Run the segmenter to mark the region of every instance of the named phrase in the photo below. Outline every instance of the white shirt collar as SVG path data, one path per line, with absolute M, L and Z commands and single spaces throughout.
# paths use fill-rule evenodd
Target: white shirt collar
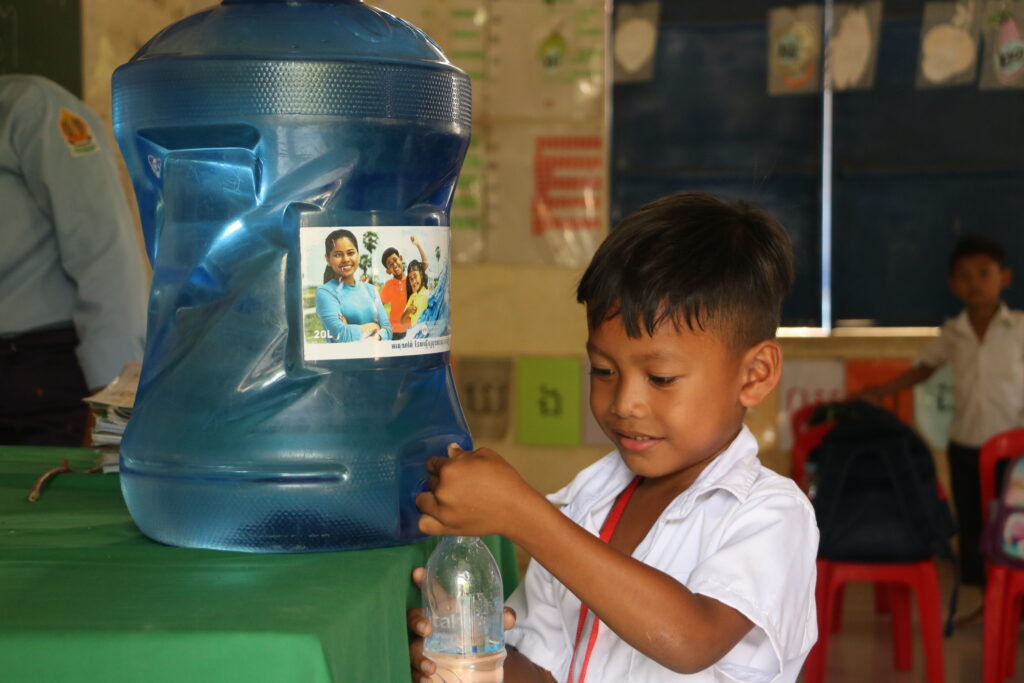
M 681 519 L 688 515 L 696 501 L 703 495 L 719 489 L 726 490 L 742 502 L 746 500 L 758 476 L 760 465 L 757 455 L 758 445 L 754 436 L 744 424 L 739 433 L 729 446 L 704 469 L 693 484 L 670 503 L 663 514 L 665 520 Z M 603 515 L 611 506 L 616 498 L 636 475 L 627 467 L 617 451 L 609 454 L 585 470 L 589 479 L 599 480 L 600 484 L 577 494 L 574 490 L 579 477 L 571 484 L 546 498 L 555 505 L 565 505 L 576 496 L 574 504 Z
M 976 334 L 971 324 L 967 310 L 963 309 L 954 319 L 954 325 L 962 332 L 968 332 L 976 337 Z M 1010 314 L 1010 310 L 1005 302 L 1000 302 L 999 306 L 990 324 L 998 322 L 1005 325 L 1012 324 L 1012 318 Z

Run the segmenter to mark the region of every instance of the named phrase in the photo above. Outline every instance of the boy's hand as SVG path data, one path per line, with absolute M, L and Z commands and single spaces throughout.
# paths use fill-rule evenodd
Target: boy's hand
M 412 675 L 412 681 L 419 683 L 429 683 L 436 668 L 435 664 L 423 655 L 424 638 L 431 633 L 431 626 L 429 622 L 423 615 L 422 609 L 414 608 L 407 611 L 407 622 L 410 633 L 410 641 L 409 650 Z M 510 608 L 504 607 L 504 626 L 505 630 L 511 629 L 515 624 L 516 618 L 515 612 Z M 412 571 L 412 579 L 417 588 L 421 588 L 426 569 L 420 566 Z
M 546 503 L 541 495 L 531 488 L 501 456 L 486 447 L 466 452 L 455 444 L 451 444 L 448 449 L 449 457 L 433 457 L 426 462 L 429 490 L 416 497 L 416 505 L 424 514 L 419 521 L 418 527 L 423 533 L 431 535 L 457 535 L 480 536 L 500 534 L 512 539 L 524 505 L 533 502 Z

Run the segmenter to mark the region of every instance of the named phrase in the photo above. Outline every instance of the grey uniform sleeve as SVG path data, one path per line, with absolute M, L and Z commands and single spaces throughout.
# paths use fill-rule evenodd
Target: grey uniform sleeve
M 41 209 L 49 215 L 55 230 L 62 268 L 76 286 L 72 317 L 79 339 L 77 354 L 89 388 L 101 387 L 116 377 L 126 361 L 141 360 L 145 327 L 145 305 L 148 288 L 142 254 L 125 195 L 119 181 L 116 159 L 102 122 L 82 103 L 65 91 L 42 84 L 17 101 L 11 140 L 20 162 L 25 183 Z

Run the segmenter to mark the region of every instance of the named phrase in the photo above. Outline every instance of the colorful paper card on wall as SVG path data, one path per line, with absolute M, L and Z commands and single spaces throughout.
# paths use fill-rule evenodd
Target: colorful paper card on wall
M 508 358 L 458 357 L 454 363 L 455 377 L 461 404 L 477 446 L 481 440 L 503 440 L 507 433 L 509 417 L 509 397 L 510 393 L 512 361 Z
M 853 394 L 860 390 L 889 381 L 911 368 L 913 363 L 908 359 L 854 359 L 848 361 L 846 365 L 847 371 L 846 382 L 848 394 Z M 913 390 L 907 389 L 897 394 L 886 397 L 880 404 L 898 415 L 902 421 L 909 424 L 913 414 Z
M 953 380 L 951 364 L 946 363 L 935 371 L 929 379 L 916 385 L 913 390 L 914 396 L 914 415 L 915 425 L 929 446 L 935 449 L 945 449 L 948 444 L 950 424 L 952 420 L 954 403 L 953 396 Z
M 828 359 L 813 359 L 809 360 L 786 360 L 779 387 L 777 424 L 779 437 L 779 449 L 786 450 L 792 449 L 793 439 L 791 424 L 791 418 L 794 413 L 805 405 L 822 402 L 842 400 L 846 392 L 846 370 L 843 361 Z
M 922 25 L 920 56 L 916 84 L 918 88 L 932 88 L 971 84 L 975 79 L 977 68 L 977 53 L 980 23 L 979 0 L 961 0 L 957 2 L 930 2 L 925 4 Z
M 590 394 L 591 377 L 588 367 L 588 362 L 584 360 L 584 369 L 582 373 L 582 411 L 583 433 L 583 445 L 604 448 L 611 450 L 617 446 L 605 435 L 592 413 L 589 400 Z
M 617 83 L 650 81 L 654 74 L 654 60 L 657 42 L 660 11 L 660 2 L 642 2 L 640 3 L 616 3 L 613 46 L 613 80 Z
M 581 361 L 577 358 L 522 358 L 517 363 L 517 439 L 521 444 L 535 446 L 579 446 L 581 436 Z
M 869 2 L 835 4 L 835 10 L 832 37 L 828 46 L 830 60 L 832 85 L 836 91 L 870 89 L 874 84 L 883 3 L 879 0 Z
M 487 108 L 492 115 L 505 118 L 550 119 L 602 119 L 605 88 L 605 8 L 602 0 L 491 0 L 486 68 L 489 80 Z
M 983 89 L 1015 89 L 1024 88 L 1024 40 L 1021 35 L 1024 28 L 1024 0 L 988 0 L 984 9 L 984 48 L 979 87 Z
M 486 215 L 486 142 L 487 128 L 482 126 L 476 126 L 472 134 L 470 145 L 461 170 L 454 194 L 450 219 L 452 231 L 452 258 L 456 263 L 479 263 L 484 247 L 484 235 L 483 226 Z
M 780 95 L 818 92 L 820 86 L 821 44 L 823 9 L 819 4 L 806 4 L 793 7 L 786 6 L 773 8 L 768 11 L 769 38 L 768 43 L 768 92 L 772 95 Z
M 561 122 L 523 122 L 490 125 L 487 132 L 487 218 L 484 261 L 523 264 L 547 264 L 581 268 L 587 264 L 604 236 L 607 210 L 604 171 L 604 124 L 600 121 L 571 123 Z

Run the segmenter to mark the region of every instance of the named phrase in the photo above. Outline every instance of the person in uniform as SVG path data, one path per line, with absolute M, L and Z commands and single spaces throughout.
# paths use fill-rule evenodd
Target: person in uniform
M 117 158 L 98 117 L 81 101 L 50 80 L 34 75 L 0 75 L 0 402 L 0 444 L 79 446 L 85 439 L 89 413 L 81 398 L 113 381 L 127 361 L 141 360 L 145 333 L 145 310 L 148 285 L 142 253 L 118 173 Z

